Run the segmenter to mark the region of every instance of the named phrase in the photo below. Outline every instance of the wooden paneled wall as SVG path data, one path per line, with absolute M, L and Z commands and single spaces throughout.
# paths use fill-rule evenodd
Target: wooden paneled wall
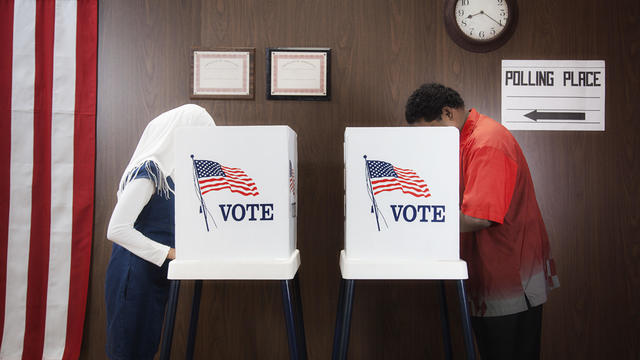
M 115 202 L 116 185 L 146 123 L 160 112 L 191 101 L 206 107 L 219 125 L 261 125 L 286 124 L 298 133 L 299 171 L 298 246 L 302 254 L 301 283 L 309 358 L 330 358 L 339 282 L 338 251 L 343 248 L 342 145 L 345 126 L 403 126 L 405 98 L 424 81 L 439 81 L 459 90 L 467 104 L 500 121 L 500 67 L 502 59 L 588 59 L 606 60 L 606 132 L 514 132 L 529 161 L 541 209 L 548 228 L 562 286 L 552 293 L 544 310 L 543 357 L 549 359 L 636 359 L 640 351 L 640 202 L 639 120 L 635 118 L 640 112 L 640 5 L 637 1 L 565 0 L 519 1 L 520 21 L 513 38 L 504 47 L 487 54 L 470 53 L 456 46 L 444 31 L 443 0 L 112 0 L 100 2 L 95 227 L 89 295 L 82 359 L 104 359 L 105 329 L 104 276 L 112 245 L 105 238 L 107 224 Z M 429 281 L 364 281 L 357 283 L 349 352 L 350 359 L 404 359 L 443 357 L 436 285 Z M 278 282 L 205 282 L 196 350 L 196 359 L 287 359 L 288 353 L 280 291 Z M 328 47 L 332 49 L 332 98 L 331 102 L 265 101 L 265 47 Z M 192 47 L 256 47 L 256 100 L 189 101 L 189 55 Z M 183 282 L 173 349 L 176 360 L 185 348 L 192 282 Z M 448 289 L 456 359 L 464 357 L 455 290 L 451 285 Z

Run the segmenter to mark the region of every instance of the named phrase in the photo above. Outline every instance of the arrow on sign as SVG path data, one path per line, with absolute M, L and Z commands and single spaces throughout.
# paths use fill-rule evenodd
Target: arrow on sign
M 541 119 L 546 120 L 585 120 L 585 113 L 575 112 L 540 112 L 537 110 L 535 110 L 523 115 L 535 121 L 537 121 Z

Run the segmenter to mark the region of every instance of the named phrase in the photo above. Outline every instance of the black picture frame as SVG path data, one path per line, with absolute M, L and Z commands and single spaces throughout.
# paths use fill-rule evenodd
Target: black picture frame
M 329 101 L 331 98 L 331 48 L 266 48 L 266 98 L 269 100 L 294 100 L 317 101 Z M 282 72 L 277 70 L 288 64 L 282 64 L 282 60 L 294 60 L 298 63 L 303 59 L 315 60 L 319 62 L 317 70 L 312 65 L 309 70 L 313 76 L 318 76 L 319 84 L 318 88 L 297 88 L 293 87 L 279 88 L 278 83 L 279 76 Z M 305 79 L 300 79 L 303 84 Z M 290 83 L 292 79 L 287 79 Z

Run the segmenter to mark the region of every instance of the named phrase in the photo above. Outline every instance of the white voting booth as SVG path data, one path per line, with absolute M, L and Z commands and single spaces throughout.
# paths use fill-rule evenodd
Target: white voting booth
M 397 127 L 393 128 L 347 128 L 345 132 L 344 154 L 345 158 L 345 248 L 340 255 L 340 265 L 344 279 L 467 279 L 467 264 L 459 258 L 459 134 L 457 129 L 452 127 Z
M 228 127 L 192 128 L 179 128 L 176 135 L 175 212 L 175 233 L 176 259 L 169 264 L 168 279 L 292 279 L 300 264 L 299 252 L 296 248 L 297 145 L 295 132 L 286 126 L 230 126 Z
M 463 281 L 468 277 L 466 262 L 459 258 L 459 131 L 453 127 L 396 127 L 392 128 L 347 128 L 345 132 L 344 152 L 345 172 L 345 247 L 340 254 L 341 283 L 333 347 L 333 359 L 346 359 L 354 294 L 355 279 L 441 279 L 440 289 L 443 336 L 446 357 L 451 358 L 452 350 L 443 280 L 457 280 L 467 359 L 474 359 L 475 355 Z
M 288 126 L 229 126 L 228 127 L 180 128 L 176 130 L 175 147 L 175 239 L 176 259 L 169 262 L 168 275 L 171 283 L 160 358 L 169 360 L 178 298 L 180 280 L 195 280 L 193 301 L 187 346 L 186 359 L 192 359 L 193 355 L 203 280 L 280 280 L 290 353 L 292 358 L 306 358 L 306 347 L 297 272 L 300 265 L 300 256 L 296 246 L 297 177 L 297 135 Z

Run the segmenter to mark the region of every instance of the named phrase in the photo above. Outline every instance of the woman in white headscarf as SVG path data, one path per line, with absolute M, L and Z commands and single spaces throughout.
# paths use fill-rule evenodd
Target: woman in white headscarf
M 174 238 L 174 200 L 172 175 L 175 169 L 174 148 L 175 128 L 187 126 L 194 127 L 216 126 L 213 120 L 206 110 L 196 105 L 187 104 L 163 113 L 151 121 L 145 129 L 131 159 L 122 176 L 118 191 L 118 199 L 108 227 L 107 238 L 114 242 L 111 258 L 107 270 L 105 284 L 105 294 L 107 314 L 107 354 L 110 359 L 152 359 L 158 348 L 169 286 L 167 275 L 168 260 L 175 259 Z

